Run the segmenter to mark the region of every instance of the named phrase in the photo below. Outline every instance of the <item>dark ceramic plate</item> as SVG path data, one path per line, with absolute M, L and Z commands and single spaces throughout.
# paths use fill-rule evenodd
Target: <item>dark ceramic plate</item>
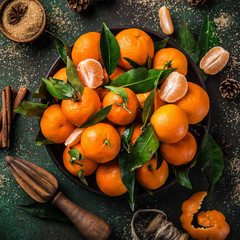
M 70 174 L 65 168 L 62 160 L 62 156 L 64 149 L 64 144 L 55 144 L 51 145 L 46 145 L 46 148 L 52 159 L 59 169 L 70 179 L 75 183 L 88 190 L 98 194 L 105 195 L 101 192 L 96 183 L 94 174 L 88 177 L 87 176 L 87 180 L 89 185 L 87 186 L 81 183 L 81 181 L 76 177 Z M 186 78 L 190 81 L 195 83 L 199 85 L 206 90 L 205 84 L 201 76 L 198 68 L 196 65 L 181 47 L 180 47 L 173 41 L 169 40 L 167 46 L 167 47 L 171 47 L 176 48 L 185 54 L 187 58 L 188 62 L 188 72 Z M 198 145 L 197 155 L 199 154 L 202 144 L 205 133 L 204 129 L 201 127 L 192 125 L 190 130 L 195 137 Z M 47 78 L 51 77 L 60 69 L 65 66 L 63 62 L 60 57 L 59 57 L 52 66 L 47 75 Z M 166 36 L 147 29 L 139 28 L 141 29 L 150 35 L 154 42 L 156 42 L 164 39 Z M 175 178 L 172 172 L 170 172 L 169 178 L 163 186 L 153 192 L 164 190 L 169 187 L 176 182 Z M 130 27 L 118 27 L 114 28 L 111 28 L 112 33 L 115 35 L 121 31 Z M 202 125 L 209 126 L 209 113 L 201 123 Z M 139 196 L 143 196 L 148 193 L 143 189 L 139 187 Z

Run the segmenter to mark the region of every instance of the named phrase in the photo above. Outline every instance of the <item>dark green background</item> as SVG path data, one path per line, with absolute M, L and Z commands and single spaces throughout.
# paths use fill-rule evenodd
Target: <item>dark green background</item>
M 177 41 L 177 34 L 184 15 L 186 16 L 188 25 L 194 35 L 198 37 L 200 26 L 207 13 L 216 21 L 218 35 L 221 45 L 230 52 L 230 60 L 226 68 L 220 73 L 207 79 L 207 87 L 211 100 L 211 121 L 210 132 L 215 137 L 226 136 L 227 140 L 233 143 L 229 156 L 225 156 L 225 166 L 223 176 L 216 186 L 212 196 L 207 199 L 203 205 L 204 210 L 216 209 L 224 213 L 232 229 L 228 239 L 237 240 L 240 235 L 240 225 L 239 221 L 240 209 L 239 182 L 240 169 L 239 135 L 240 117 L 239 97 L 234 101 L 224 100 L 218 90 L 220 82 L 228 77 L 239 80 L 240 65 L 239 52 L 240 39 L 239 35 L 240 13 L 240 0 L 210 1 L 200 7 L 193 7 L 184 0 L 168 0 L 164 1 L 156 0 L 123 0 L 95 2 L 90 12 L 83 14 L 77 14 L 69 9 L 66 0 L 41 0 L 47 15 L 47 29 L 53 32 L 71 44 L 82 34 L 86 32 L 99 30 L 103 21 L 110 27 L 117 26 L 132 25 L 149 28 L 161 33 L 159 24 L 158 11 L 161 6 L 165 5 L 169 8 L 175 28 L 175 33 L 170 37 Z M 17 206 L 28 204 L 34 201 L 20 188 L 11 175 L 4 160 L 5 155 L 11 155 L 29 160 L 43 167 L 53 173 L 59 181 L 61 189 L 71 200 L 105 219 L 112 226 L 113 232 L 110 239 L 131 239 L 130 229 L 131 213 L 127 201 L 123 200 L 118 200 L 96 195 L 83 189 L 69 181 L 55 166 L 44 147 L 35 147 L 34 141 L 38 126 L 38 120 L 18 116 L 13 127 L 11 139 L 12 143 L 11 148 L 6 150 L 0 150 L 0 239 L 8 240 L 19 239 L 23 240 L 34 239 L 82 239 L 73 226 L 48 220 L 42 220 L 28 215 L 20 210 Z M 51 40 L 45 35 L 31 44 L 18 44 L 10 41 L 0 34 L 0 84 L 2 90 L 8 84 L 17 90 L 19 86 L 27 86 L 30 91 L 26 99 L 31 100 L 31 93 L 37 89 L 41 78 L 46 75 L 57 56 L 57 52 Z M 198 174 L 199 166 L 189 174 L 195 189 L 189 190 L 176 184 L 165 191 L 145 199 L 138 199 L 136 203 L 136 209 L 149 208 L 161 209 L 166 212 L 169 218 L 176 226 L 180 228 L 181 203 L 198 190 L 207 190 L 207 183 L 202 175 Z

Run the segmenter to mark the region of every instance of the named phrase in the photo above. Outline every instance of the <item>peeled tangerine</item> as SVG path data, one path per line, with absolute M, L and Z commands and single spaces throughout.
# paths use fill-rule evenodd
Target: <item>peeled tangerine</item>
M 197 213 L 204 198 L 208 194 L 205 192 L 198 192 L 193 194 L 190 198 L 183 202 L 182 207 L 182 214 L 180 220 L 184 229 L 188 232 L 192 239 L 197 240 L 225 240 L 230 232 L 230 228 L 228 224 L 225 219 L 225 216 L 220 212 L 215 210 L 209 211 L 204 212 L 202 211 L 197 214 L 197 218 L 198 224 L 203 227 L 196 228 L 192 225 L 193 217 Z
M 162 29 L 163 32 L 168 35 L 172 34 L 174 32 L 174 28 L 172 22 L 168 9 L 164 6 L 160 8 L 159 13 L 160 25 Z
M 211 49 L 210 49 L 202 59 L 200 62 L 200 68 L 207 74 L 213 75 L 221 71 L 226 65 L 229 59 L 229 53 L 221 47 L 219 46 Z
M 160 99 L 168 103 L 172 103 L 184 97 L 187 92 L 188 88 L 188 84 L 186 79 L 185 76 L 177 72 L 172 72 L 166 79 L 162 85 L 159 93 Z
M 81 137 L 83 132 L 85 129 L 86 128 L 76 128 L 71 134 L 65 141 L 65 143 L 64 143 L 66 147 L 71 147 L 75 145 L 81 141 Z

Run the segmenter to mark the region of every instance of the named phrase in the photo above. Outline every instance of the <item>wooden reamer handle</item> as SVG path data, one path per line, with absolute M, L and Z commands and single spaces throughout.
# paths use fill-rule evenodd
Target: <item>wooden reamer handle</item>
M 101 218 L 85 209 L 77 205 L 69 200 L 62 192 L 58 192 L 51 202 L 54 206 L 58 207 L 71 221 L 79 231 L 86 239 L 93 240 L 103 240 L 107 239 L 111 232 L 111 229 L 107 222 L 106 222 Z

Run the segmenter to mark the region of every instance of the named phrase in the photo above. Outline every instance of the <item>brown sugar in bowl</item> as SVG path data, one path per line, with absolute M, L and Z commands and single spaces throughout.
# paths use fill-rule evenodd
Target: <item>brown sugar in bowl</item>
M 43 32 L 45 28 L 46 24 L 46 14 L 44 9 L 41 3 L 37 0 L 32 0 L 28 1 L 24 0 L 21 1 L 17 0 L 4 0 L 2 4 L 0 6 L 0 29 L 3 34 L 9 39 L 19 43 L 26 43 L 31 42 L 37 39 Z M 42 16 L 42 20 L 41 24 L 35 33 L 28 37 L 24 38 L 13 36 L 13 34 L 9 31 L 6 29 L 4 21 L 4 12 L 9 6 L 9 5 L 14 3 L 15 1 L 17 5 L 20 2 L 25 3 L 25 5 L 28 5 L 28 3 L 33 2 L 37 4 L 41 11 Z M 21 23 L 21 21 L 15 25 L 16 26 Z M 7 23 L 5 24 L 9 25 L 9 23 Z

